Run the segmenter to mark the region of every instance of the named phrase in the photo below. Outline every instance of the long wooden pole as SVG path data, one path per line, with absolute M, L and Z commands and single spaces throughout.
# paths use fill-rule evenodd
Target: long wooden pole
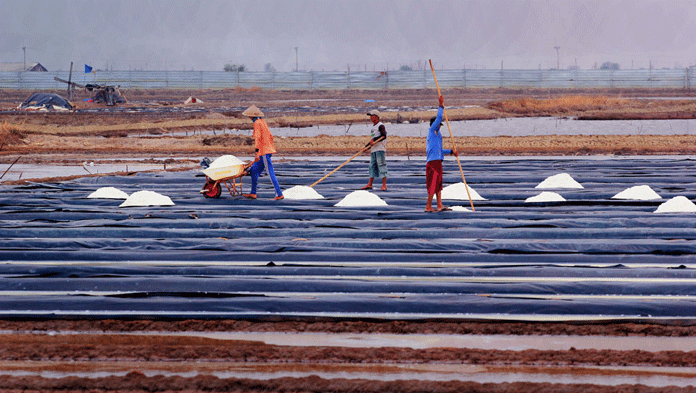
M 455 156 L 458 164 L 459 168 L 471 206 L 473 212 L 475 210 L 471 196 L 465 179 L 461 163 L 458 156 Z M 451 139 L 451 142 L 454 150 L 456 150 L 455 140 L 451 130 L 450 124 L 446 112 L 443 107 L 443 112 Z M 431 59 L 429 59 L 431 69 L 437 89 L 439 97 L 441 95 L 440 88 L 436 77 L 433 65 Z
M 351 161 L 356 157 L 361 154 L 367 149 L 363 148 L 342 164 L 327 174 L 323 177 L 312 184 L 311 183 L 310 188 L 312 188 L 317 184 L 325 179 L 329 176 L 337 171 L 342 167 Z
M 6 170 L 0 177 L 1 180 L 5 175 L 12 167 L 21 157 L 22 156 L 18 156 L 14 161 Z M 4 147 L 4 144 L 3 145 Z

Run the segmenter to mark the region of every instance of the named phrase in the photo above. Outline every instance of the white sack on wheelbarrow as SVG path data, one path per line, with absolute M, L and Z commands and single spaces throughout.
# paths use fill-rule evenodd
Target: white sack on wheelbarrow
M 245 163 L 233 155 L 224 155 L 212 162 L 208 168 L 202 171 L 209 178 L 215 181 L 226 178 L 229 178 L 238 176 L 243 172 Z

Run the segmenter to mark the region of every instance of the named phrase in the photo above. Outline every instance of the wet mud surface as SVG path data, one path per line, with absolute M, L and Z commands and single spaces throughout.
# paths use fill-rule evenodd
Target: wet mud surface
M 148 335 L 94 334 L 63 335 L 57 332 L 5 333 L 0 335 L 0 390 L 7 391 L 23 390 L 50 391 L 274 391 L 306 392 L 332 391 L 407 392 L 438 391 L 516 392 L 540 391 L 547 392 L 581 391 L 604 392 L 693 392 L 688 382 L 695 377 L 696 352 L 666 351 L 659 352 L 596 350 L 549 351 L 537 350 L 514 351 L 443 348 L 416 349 L 391 348 L 294 347 L 290 344 L 279 346 L 257 342 L 222 340 L 197 337 Z M 84 322 L 59 321 L 54 327 L 87 327 Z M 24 321 L 3 321 L 3 328 L 22 328 Z M 188 329 L 196 329 L 201 321 L 182 321 Z M 157 327 L 175 330 L 177 324 L 159 322 Z M 120 321 L 108 321 L 111 329 L 127 326 Z M 620 381 L 642 381 L 646 384 L 624 383 Z M 355 325 L 367 326 L 371 323 L 360 322 Z

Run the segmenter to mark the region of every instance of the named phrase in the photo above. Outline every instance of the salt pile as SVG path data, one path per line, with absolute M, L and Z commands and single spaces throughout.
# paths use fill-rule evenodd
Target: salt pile
M 242 165 L 245 163 L 233 155 L 223 155 L 215 160 L 210 164 L 209 168 L 219 168 L 231 166 Z
M 687 198 L 683 196 L 677 196 L 661 204 L 654 213 L 667 213 L 696 212 L 696 205 Z
M 441 195 L 442 199 L 453 200 L 469 200 L 469 196 L 471 196 L 471 200 L 475 200 L 482 201 L 487 199 L 482 197 L 472 188 L 462 182 L 459 182 L 446 187 L 442 189 Z M 467 187 L 469 191 L 469 194 L 467 194 Z
M 524 203 L 537 202 L 558 202 L 567 201 L 560 194 L 553 192 L 542 192 L 536 196 L 527 198 Z
M 551 176 L 546 179 L 534 188 L 543 189 L 561 189 L 565 188 L 580 189 L 585 188 L 576 181 L 567 173 L 562 173 L 555 175 Z
M 170 198 L 161 194 L 151 191 L 139 191 L 130 195 L 120 206 L 121 207 L 148 206 L 164 206 L 175 205 Z
M 307 186 L 295 186 L 283 191 L 284 199 L 299 200 L 304 200 L 323 199 L 325 198 L 311 187 Z
M 387 206 L 387 203 L 380 198 L 376 195 L 367 191 L 363 190 L 358 190 L 349 194 L 336 204 L 333 206 L 340 207 L 358 207 L 381 206 Z
M 647 185 L 643 185 L 639 186 L 635 186 L 627 189 L 617 194 L 612 197 L 614 199 L 637 200 L 650 200 L 661 199 L 660 195 L 654 191 Z
M 469 209 L 462 206 L 452 206 L 451 209 L 452 211 L 463 212 L 471 212 L 473 211 Z
M 102 187 L 91 193 L 87 198 L 110 199 L 128 199 L 128 194 L 114 187 Z

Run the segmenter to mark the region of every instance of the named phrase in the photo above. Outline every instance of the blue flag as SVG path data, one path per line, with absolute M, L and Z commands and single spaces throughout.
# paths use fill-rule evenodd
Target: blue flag
M 88 66 L 90 65 L 85 64 L 85 73 L 91 73 L 93 68 L 94 67 Z

